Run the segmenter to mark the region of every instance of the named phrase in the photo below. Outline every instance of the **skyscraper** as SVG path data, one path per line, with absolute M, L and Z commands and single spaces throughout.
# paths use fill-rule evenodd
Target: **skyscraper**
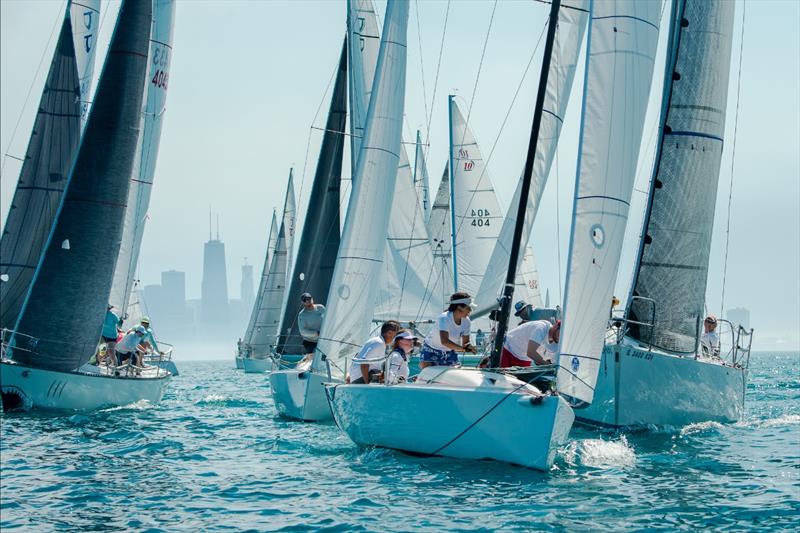
M 219 240 L 218 233 L 217 238 L 206 242 L 204 246 L 204 261 L 201 291 L 201 321 L 207 325 L 223 326 L 227 324 L 229 319 L 227 280 L 224 243 Z
M 241 268 L 241 276 L 240 297 L 246 313 L 250 312 L 253 305 L 254 298 L 253 275 L 253 266 L 245 263 Z

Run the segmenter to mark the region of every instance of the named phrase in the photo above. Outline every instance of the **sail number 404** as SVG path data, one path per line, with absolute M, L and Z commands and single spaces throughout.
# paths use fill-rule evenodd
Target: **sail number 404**
M 478 227 L 490 227 L 490 220 L 488 217 L 491 215 L 487 209 L 472 209 L 470 216 L 472 218 L 471 225 Z
M 162 89 L 167 90 L 168 80 L 168 72 L 161 70 L 157 70 L 154 75 L 151 81 L 152 84 L 159 88 L 164 88 Z

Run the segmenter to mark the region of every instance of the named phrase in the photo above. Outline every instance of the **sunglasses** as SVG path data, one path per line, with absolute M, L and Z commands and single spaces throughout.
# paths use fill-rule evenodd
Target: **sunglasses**
M 312 298 L 302 298 L 301 301 L 304 302 L 308 302 L 312 300 Z

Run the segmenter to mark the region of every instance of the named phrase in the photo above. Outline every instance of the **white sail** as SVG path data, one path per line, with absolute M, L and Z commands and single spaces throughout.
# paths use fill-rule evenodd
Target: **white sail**
M 153 20 L 148 61 L 149 65 L 146 83 L 143 89 L 145 93 L 145 101 L 143 105 L 141 131 L 137 158 L 131 180 L 125 217 L 125 223 L 109 301 L 118 309 L 127 309 L 145 226 L 154 177 L 167 93 L 172 52 L 173 25 L 175 8 L 175 0 L 153 0 Z
M 526 245 L 524 252 L 515 284 L 516 284 L 515 295 L 518 295 L 520 299 L 524 299 L 529 304 L 536 308 L 542 307 L 543 305 L 539 281 L 538 271 L 532 247 Z
M 591 404 L 608 321 L 642 137 L 643 126 L 651 85 L 658 38 L 661 0 L 593 0 L 590 14 L 580 143 L 563 315 L 557 385 L 560 393 Z
M 375 310 L 373 316 L 373 320 L 386 320 L 417 321 L 430 318 L 440 313 L 442 306 L 442 292 L 434 267 L 434 258 L 431 252 L 431 244 L 405 149 L 401 145 L 400 159 L 389 223 L 387 243 L 384 257 L 383 274 Z
M 288 287 L 292 273 L 294 252 L 294 240 L 295 234 L 297 213 L 295 192 L 293 184 L 293 169 L 290 169 L 289 177 L 283 215 L 283 223 L 285 230 L 285 236 L 287 255 L 287 262 L 286 269 L 287 275 L 286 286 Z
M 451 224 L 450 201 L 449 168 L 446 164 L 434 202 L 431 207 L 430 216 L 427 222 L 427 227 L 434 260 L 434 272 L 437 284 L 440 288 L 442 301 L 444 301 L 454 292 L 452 263 L 451 258 Z
M 586 24 L 589 0 L 571 0 L 563 2 L 559 12 L 559 20 L 553 46 L 540 128 L 526 209 L 521 242 L 526 244 L 529 240 L 533 225 L 556 151 L 567 106 L 572 87 Z M 480 307 L 491 305 L 502 293 L 513 237 L 522 183 L 520 178 L 497 241 L 494 245 L 488 265 L 475 299 Z M 535 267 L 521 267 L 526 255 L 521 254 L 518 272 L 523 268 L 535 271 Z M 525 279 L 526 286 L 538 285 L 538 279 Z M 536 298 L 531 294 L 526 294 L 526 298 Z M 541 295 L 537 298 L 541 304 Z
M 465 291 L 474 296 L 478 291 L 488 264 L 493 247 L 499 236 L 503 218 L 491 179 L 476 140 L 464 118 L 454 97 L 449 97 L 451 139 L 451 158 L 452 166 L 450 178 L 453 233 L 453 260 L 455 264 L 454 279 L 455 288 L 460 291 Z
M 405 89 L 406 49 L 406 34 L 409 8 L 407 0 L 388 0 L 374 83 L 356 172 L 327 305 L 327 310 L 314 362 L 314 370 L 325 371 L 326 365 L 321 355 L 325 356 L 333 378 L 341 379 L 344 375 L 344 358 L 354 353 L 368 336 L 386 244 L 386 238 L 400 156 Z
M 81 0 L 70 2 L 69 6 L 75 54 L 80 86 L 81 112 L 81 124 L 84 125 L 88 116 L 89 101 L 95 62 L 95 55 L 100 23 L 100 0 Z
M 367 117 L 367 113 L 371 95 L 378 57 L 380 38 L 380 29 L 372 0 L 348 0 L 347 4 L 348 20 L 348 60 L 350 89 L 349 93 L 352 172 L 355 174 Z
M 424 146 L 421 140 L 421 132 L 417 130 L 414 172 L 414 181 L 418 196 L 422 206 L 424 220 L 427 225 L 430 215 L 430 209 L 429 176 L 426 164 Z
M 245 334 L 243 338 L 245 343 L 249 343 L 252 337 L 254 328 L 258 315 L 258 310 L 260 309 L 262 296 L 265 292 L 269 279 L 269 269 L 273 252 L 275 248 L 278 236 L 277 214 L 273 209 L 272 219 L 268 239 L 267 247 L 255 299 L 253 303 L 253 307 Z

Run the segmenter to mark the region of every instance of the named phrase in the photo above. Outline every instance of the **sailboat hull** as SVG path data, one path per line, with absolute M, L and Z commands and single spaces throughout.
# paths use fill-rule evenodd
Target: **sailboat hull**
M 266 359 L 246 358 L 242 360 L 243 364 L 243 368 L 245 373 L 264 373 L 270 370 L 271 364 L 270 360 Z
M 321 422 L 330 421 L 333 417 L 325 395 L 324 384 L 330 382 L 330 378 L 308 371 L 292 370 L 272 371 L 269 376 L 271 392 L 277 410 L 282 416 L 303 421 Z
M 243 360 L 245 360 L 241 357 L 237 356 L 235 358 L 235 364 L 237 369 L 243 369 L 244 367 Z
M 735 422 L 743 416 L 747 369 L 722 364 L 717 360 L 677 356 L 625 343 L 604 346 L 594 399 L 590 406 L 575 412 L 579 422 L 610 427 L 669 426 L 681 427 L 688 424 L 710 421 L 725 423 Z
M 118 377 L 102 373 L 98 368 L 86 364 L 80 372 L 61 372 L 35 368 L 5 360 L 0 362 L 0 388 L 2 395 L 4 411 L 37 409 L 86 411 L 108 406 L 126 405 L 143 400 L 153 403 L 160 402 L 171 375 L 165 371 L 149 367 L 138 377 Z
M 558 447 L 565 442 L 574 420 L 574 413 L 560 396 L 532 394 L 533 388 L 516 379 L 500 374 L 458 369 L 444 370 L 450 376 L 436 376 L 432 383 L 413 383 L 389 386 L 379 385 L 327 385 L 326 391 L 336 423 L 355 443 L 364 446 L 376 446 L 425 455 L 438 455 L 466 459 L 491 459 L 546 471 L 552 466 Z

